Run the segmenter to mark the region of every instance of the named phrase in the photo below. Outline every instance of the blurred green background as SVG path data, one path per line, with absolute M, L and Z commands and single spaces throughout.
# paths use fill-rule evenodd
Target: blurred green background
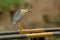
M 9 8 L 9 6 L 13 4 L 17 4 L 19 7 L 23 6 L 25 2 L 23 1 L 25 0 L 0 0 L 0 6 L 5 8 Z

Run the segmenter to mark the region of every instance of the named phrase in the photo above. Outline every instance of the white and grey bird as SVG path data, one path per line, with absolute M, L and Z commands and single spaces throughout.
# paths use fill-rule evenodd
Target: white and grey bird
M 14 15 L 13 19 L 12 26 L 15 26 L 21 19 L 27 12 L 31 12 L 27 9 L 21 9 L 17 10 L 17 11 Z

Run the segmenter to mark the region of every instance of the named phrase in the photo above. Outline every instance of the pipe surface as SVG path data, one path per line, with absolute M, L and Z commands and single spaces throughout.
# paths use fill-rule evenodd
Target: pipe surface
M 23 33 L 35 33 L 46 32 L 51 32 L 56 31 L 60 31 L 60 28 L 40 28 L 36 29 L 24 29 L 18 32 Z
M 18 31 L 0 31 L 0 35 L 4 35 L 13 34 L 18 34 Z
M 23 33 L 34 33 L 45 32 L 51 32 L 56 31 L 60 31 L 60 28 L 42 28 L 38 29 L 24 29 L 20 31 Z M 0 35 L 4 35 L 11 34 L 18 34 L 20 32 L 16 31 L 12 31 L 14 30 L 10 31 L 0 31 Z
M 54 36 L 60 36 L 60 32 L 45 32 L 43 33 L 39 33 L 27 34 L 18 34 L 10 35 L 6 35 L 0 36 L 0 39 L 13 39 L 24 38 L 32 38 L 43 37 Z

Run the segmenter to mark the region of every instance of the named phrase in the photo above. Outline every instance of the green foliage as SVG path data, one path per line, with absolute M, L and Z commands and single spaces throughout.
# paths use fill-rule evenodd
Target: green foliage
M 12 4 L 18 4 L 20 6 L 24 5 L 24 0 L 0 0 L 0 6 L 2 6 L 6 8 L 7 8 Z

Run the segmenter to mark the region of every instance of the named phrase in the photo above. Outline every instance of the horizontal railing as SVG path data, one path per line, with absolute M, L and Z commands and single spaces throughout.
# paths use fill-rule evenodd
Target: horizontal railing
M 60 31 L 60 28 L 39 28 L 35 29 L 23 29 L 20 31 L 19 32 L 23 34 L 30 33 L 35 33 L 46 32 L 51 32 L 56 31 Z
M 60 28 L 40 28 L 38 29 L 24 29 L 23 28 L 22 33 L 36 33 L 45 32 L 49 32 L 60 31 Z M 18 34 L 20 32 L 16 30 L 12 30 L 10 31 L 0 31 L 0 35 L 12 34 Z
M 18 34 L 18 31 L 12 31 L 14 30 L 10 31 L 0 31 L 0 35 L 5 35 L 14 34 Z
M 1 34 L 0 39 L 15 39 L 26 38 L 32 38 L 43 37 L 55 36 L 60 36 L 60 32 L 45 32 L 43 33 L 39 33 L 27 34 L 19 34 L 7 35 L 2 35 Z
M 38 29 L 23 29 L 22 32 L 26 34 L 19 34 L 19 31 L 14 30 L 16 31 L 0 31 L 0 39 L 14 39 L 27 38 L 34 38 L 43 37 L 56 36 L 60 36 L 60 28 L 42 28 Z M 30 32 L 32 33 L 29 33 Z

